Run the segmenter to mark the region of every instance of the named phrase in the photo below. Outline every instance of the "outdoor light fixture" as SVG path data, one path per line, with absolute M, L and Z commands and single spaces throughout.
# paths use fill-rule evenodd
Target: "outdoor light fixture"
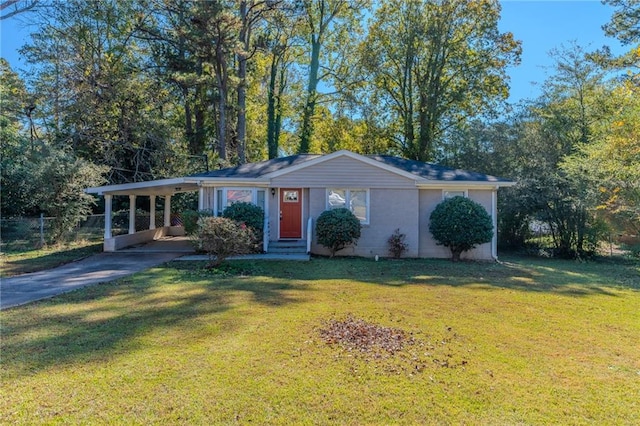
M 272 197 L 275 196 L 276 190 L 275 188 L 271 188 L 271 193 Z

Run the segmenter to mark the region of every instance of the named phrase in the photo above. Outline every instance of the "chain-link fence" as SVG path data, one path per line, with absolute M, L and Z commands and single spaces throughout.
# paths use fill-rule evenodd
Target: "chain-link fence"
M 0 219 L 0 250 L 3 252 L 34 249 L 56 242 L 52 240 L 51 224 L 55 218 L 42 216 L 38 218 L 18 218 Z M 104 215 L 91 215 L 79 223 L 64 235 L 64 241 L 101 241 L 104 235 Z M 112 235 L 119 235 L 128 233 L 129 225 L 129 211 L 123 211 L 112 214 Z M 144 230 L 149 228 L 150 216 L 148 212 L 138 211 L 136 215 L 136 231 Z M 163 219 L 162 214 L 157 214 L 156 219 L 156 225 L 161 226 Z

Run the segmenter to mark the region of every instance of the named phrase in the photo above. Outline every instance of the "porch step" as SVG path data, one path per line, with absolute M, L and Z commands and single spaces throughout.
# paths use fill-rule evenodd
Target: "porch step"
M 305 254 L 306 252 L 307 244 L 306 240 L 283 240 L 279 241 L 270 241 L 267 253 L 280 254 Z

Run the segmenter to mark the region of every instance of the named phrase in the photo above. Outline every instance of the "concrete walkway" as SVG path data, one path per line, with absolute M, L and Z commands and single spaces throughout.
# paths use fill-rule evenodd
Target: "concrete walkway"
M 174 259 L 185 253 L 135 253 L 118 252 L 114 253 L 102 253 L 52 269 L 8 278 L 0 279 L 0 310 L 51 297 L 90 285 L 114 280 L 158 265 Z

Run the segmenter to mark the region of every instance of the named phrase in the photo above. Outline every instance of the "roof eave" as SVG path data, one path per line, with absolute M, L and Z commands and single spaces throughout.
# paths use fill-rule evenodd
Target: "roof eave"
M 421 189 L 439 189 L 444 187 L 449 188 L 458 187 L 463 188 L 486 189 L 496 189 L 502 187 L 513 187 L 517 182 L 509 181 L 463 181 L 457 180 L 453 181 L 437 180 L 424 180 L 416 182 L 416 186 Z

